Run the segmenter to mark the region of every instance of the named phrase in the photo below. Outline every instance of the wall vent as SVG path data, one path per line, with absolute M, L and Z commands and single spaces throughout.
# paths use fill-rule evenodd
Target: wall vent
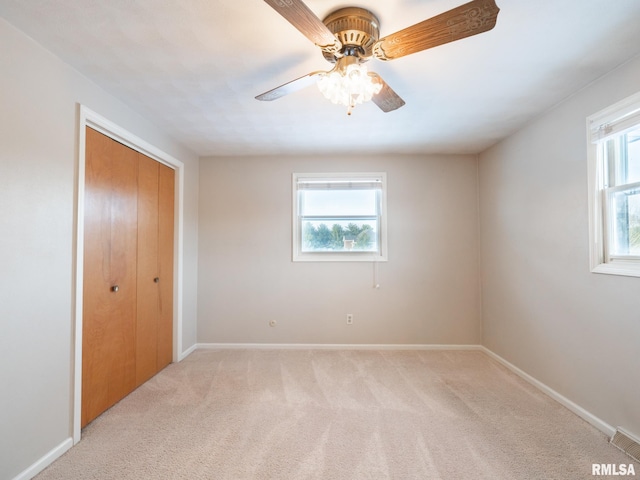
M 640 441 L 629 434 L 622 429 L 618 428 L 613 436 L 609 442 L 626 453 L 635 460 L 640 462 Z

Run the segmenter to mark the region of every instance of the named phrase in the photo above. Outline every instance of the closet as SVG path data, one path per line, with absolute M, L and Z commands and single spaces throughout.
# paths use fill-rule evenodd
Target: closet
M 88 127 L 86 128 L 86 143 L 84 220 L 84 250 L 81 426 L 83 427 L 166 366 L 172 361 L 173 327 L 174 170 Z

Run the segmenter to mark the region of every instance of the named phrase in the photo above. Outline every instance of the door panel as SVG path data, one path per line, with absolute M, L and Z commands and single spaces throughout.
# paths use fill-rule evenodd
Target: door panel
M 86 176 L 85 180 L 84 249 L 83 340 L 82 391 L 82 427 L 131 391 L 135 384 L 135 353 L 137 225 L 137 159 L 134 151 L 87 127 Z
M 160 281 L 158 285 L 160 290 L 159 303 L 158 348 L 158 371 L 172 362 L 173 356 L 173 292 L 174 286 L 173 282 L 174 274 L 174 209 L 175 187 L 175 174 L 174 170 L 164 165 L 159 165 L 159 214 L 158 237 L 159 244 L 158 267 Z
M 157 373 L 159 300 L 160 300 L 159 284 L 154 281 L 159 276 L 158 265 L 158 175 L 159 163 L 147 157 L 138 153 L 138 275 L 137 282 L 138 286 L 137 309 L 138 314 L 136 336 L 136 384 L 140 385 Z

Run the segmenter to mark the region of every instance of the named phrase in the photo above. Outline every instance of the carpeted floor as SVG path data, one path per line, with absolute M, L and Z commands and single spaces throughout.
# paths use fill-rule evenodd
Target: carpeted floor
M 607 443 L 605 435 L 479 351 L 201 350 L 170 366 L 86 427 L 81 442 L 35 478 L 39 480 L 136 479 L 275 479 L 282 480 L 315 479 L 339 480 L 346 479 L 452 479 L 531 480 L 605 478 L 591 476 L 592 463 L 629 465 L 633 460 Z M 634 463 L 635 470 L 640 474 L 640 464 Z

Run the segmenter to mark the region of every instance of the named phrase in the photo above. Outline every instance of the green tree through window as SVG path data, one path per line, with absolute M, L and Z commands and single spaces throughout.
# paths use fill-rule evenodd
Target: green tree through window
M 331 230 L 325 223 L 321 223 L 316 226 L 311 222 L 305 222 L 303 229 L 303 249 L 320 250 L 341 251 L 345 250 L 368 251 L 374 247 L 375 233 L 373 227 L 367 223 L 359 224 L 351 222 L 345 228 L 341 225 L 336 223 L 332 225 Z

